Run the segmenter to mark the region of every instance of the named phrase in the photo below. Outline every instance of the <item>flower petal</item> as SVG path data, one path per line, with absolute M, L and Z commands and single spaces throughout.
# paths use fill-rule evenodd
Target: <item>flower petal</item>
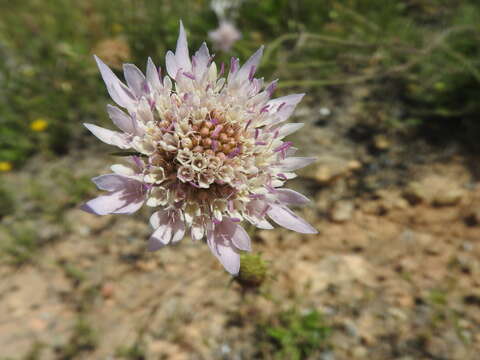
M 234 222 L 230 219 L 226 217 L 224 217 L 221 223 L 215 228 L 216 237 L 220 237 L 225 239 L 225 243 L 229 239 L 237 249 L 245 251 L 251 251 L 251 243 L 250 238 L 246 231 L 238 224 Z
M 269 217 L 279 225 L 291 230 L 301 233 L 310 234 L 314 234 L 318 231 L 315 229 L 303 219 L 299 217 L 286 207 L 285 206 L 271 205 L 271 207 L 267 213 Z
M 228 272 L 233 275 L 237 275 L 240 269 L 240 255 L 235 251 L 230 243 L 226 243 L 222 240 L 215 237 L 213 231 L 209 231 L 207 238 L 207 243 L 209 247 L 212 252 L 217 258 Z
M 235 78 L 236 81 L 242 82 L 248 79 L 250 75 L 254 76 L 253 75 L 258 66 L 263 55 L 264 46 L 261 46 L 244 64 L 240 69 L 237 74 Z
M 302 168 L 316 161 L 316 158 L 312 157 L 290 157 L 285 159 L 280 162 L 278 168 L 280 171 L 284 171 L 288 172 L 293 171 L 297 169 Z
M 184 71 L 191 71 L 191 61 L 189 57 L 188 43 L 187 42 L 186 33 L 182 21 L 180 21 L 180 29 L 176 47 L 175 56 L 177 65 Z
M 138 99 L 140 99 L 144 93 L 145 76 L 138 67 L 133 64 L 124 64 L 123 67 L 124 72 L 124 76 L 128 86 L 133 92 Z
M 157 91 L 161 89 L 162 87 L 158 71 L 152 59 L 149 56 L 147 63 L 146 78 L 148 83 L 150 87 Z
M 167 72 L 170 77 L 170 78 L 175 79 L 176 76 L 179 69 L 174 53 L 171 51 L 166 52 L 166 57 L 165 61 Z
M 288 123 L 283 125 L 278 129 L 279 131 L 277 138 L 280 139 L 281 139 L 295 132 L 304 126 L 304 123 Z
M 290 189 L 276 189 L 274 193 L 273 194 L 279 201 L 286 204 L 297 205 L 302 205 L 307 203 L 310 201 L 306 196 L 302 195 L 302 194 Z
M 92 181 L 96 184 L 99 189 L 109 191 L 109 192 L 122 190 L 127 188 L 131 186 L 131 182 L 138 182 L 137 180 L 133 179 L 123 176 L 115 174 L 107 174 L 92 178 Z
M 107 105 L 107 111 L 112 122 L 120 129 L 126 133 L 131 134 L 136 134 L 136 126 L 135 122 L 129 115 L 125 114 L 122 110 L 115 106 Z
M 93 124 L 86 123 L 82 124 L 94 135 L 102 141 L 107 144 L 116 146 L 122 149 L 127 149 L 131 148 L 130 143 L 127 138 L 127 135 L 121 133 L 116 131 L 114 131 L 97 126 Z
M 138 210 L 143 205 L 143 197 L 138 194 L 123 190 L 109 193 L 109 194 L 100 196 L 89 201 L 81 207 L 83 211 L 99 215 L 105 215 L 113 213 L 132 213 Z
M 108 92 L 110 96 L 117 104 L 121 106 L 129 109 L 133 107 L 134 101 L 131 94 L 126 87 L 118 78 L 107 65 L 100 60 L 95 54 L 94 58 L 101 73 L 101 75 L 106 85 Z

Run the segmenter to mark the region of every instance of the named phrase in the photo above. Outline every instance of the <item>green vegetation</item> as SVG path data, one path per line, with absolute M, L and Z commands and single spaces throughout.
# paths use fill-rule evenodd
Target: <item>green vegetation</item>
M 324 350 L 327 346 L 327 339 L 331 331 L 330 327 L 326 325 L 322 315 L 317 310 L 313 310 L 303 313 L 295 309 L 292 309 L 279 314 L 277 318 L 272 319 L 270 323 L 259 327 L 260 348 L 264 348 L 264 354 L 268 354 L 267 358 L 296 360 L 305 359 L 309 356 L 319 351 Z
M 20 266 L 34 261 L 35 257 L 38 253 L 40 246 L 37 235 L 29 223 L 22 222 L 8 228 L 2 225 L 0 231 L 4 231 L 5 239 L 0 245 L 0 251 L 3 258 L 9 263 L 16 266 Z
M 267 45 L 261 72 L 266 79 L 281 77 L 280 87 L 310 92 L 310 97 L 328 90 L 333 94 L 359 84 L 367 85 L 372 91 L 372 100 L 386 115 L 380 120 L 391 124 L 425 124 L 434 129 L 455 127 L 466 130 L 473 138 L 478 132 L 474 119 L 480 108 L 478 101 L 480 94 L 480 3 L 475 0 L 457 2 L 445 0 L 415 0 L 393 1 L 369 0 L 325 0 L 319 5 L 318 0 L 291 1 L 287 0 L 245 0 L 238 11 L 235 22 L 244 35 L 230 54 L 217 53 L 217 60 L 227 61 L 231 54 L 239 55 L 243 59 L 262 43 Z M 148 55 L 162 65 L 165 51 L 174 48 L 180 17 L 185 21 L 192 49 L 198 46 L 217 25 L 217 19 L 207 0 L 117 1 L 114 7 L 109 0 L 92 0 L 81 2 L 70 0 L 32 0 L 0 3 L 0 84 L 0 160 L 17 166 L 36 153 L 59 154 L 84 145 L 87 133 L 80 124 L 85 121 L 107 123 L 105 112 L 106 92 L 92 58 L 96 52 L 118 71 L 122 62 L 133 62 L 143 68 Z M 393 112 L 391 102 L 400 103 L 401 113 Z
M 67 342 L 66 345 L 58 349 L 58 360 L 67 360 L 77 358 L 79 354 L 91 351 L 95 349 L 97 345 L 98 341 L 97 333 L 89 324 L 85 318 L 79 317 L 73 329 L 70 337 L 70 341 Z

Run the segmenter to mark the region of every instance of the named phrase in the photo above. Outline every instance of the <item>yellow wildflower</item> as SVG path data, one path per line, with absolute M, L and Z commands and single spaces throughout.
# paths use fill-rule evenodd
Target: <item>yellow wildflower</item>
M 12 170 L 12 164 L 10 162 L 6 161 L 0 161 L 0 171 L 3 172 L 7 172 L 11 170 Z
M 41 132 L 45 130 L 48 126 L 48 122 L 46 120 L 42 118 L 39 118 L 30 123 L 30 129 L 36 132 Z

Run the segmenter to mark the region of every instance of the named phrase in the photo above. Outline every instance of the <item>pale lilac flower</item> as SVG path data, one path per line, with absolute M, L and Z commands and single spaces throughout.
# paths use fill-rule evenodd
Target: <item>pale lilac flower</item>
M 236 41 L 240 40 L 242 36 L 240 32 L 233 23 L 227 20 L 221 20 L 218 28 L 208 33 L 209 38 L 214 43 L 214 47 L 225 52 L 228 52 Z
M 296 177 L 294 171 L 311 163 L 315 158 L 293 156 L 296 150 L 290 142 L 284 142 L 283 138 L 299 129 L 302 123 L 285 123 L 304 94 L 294 94 L 271 100 L 272 87 L 254 76 L 263 52 L 262 47 L 241 67 L 237 58 L 232 59 L 230 69 L 223 77 L 205 44 L 190 58 L 184 28 L 180 23 L 180 32 L 175 53 L 169 51 L 166 55 L 166 74 L 163 78 L 152 60 L 148 58 L 146 76 L 133 64 L 124 64 L 125 85 L 99 58 L 95 57 L 110 96 L 124 111 L 115 106 L 108 105 L 108 114 L 120 131 L 109 130 L 90 124 L 84 124 L 92 133 L 105 143 L 139 153 L 125 165 L 112 165 L 112 173 L 92 179 L 97 186 L 108 193 L 86 203 L 82 209 L 100 215 L 115 213 L 134 213 L 144 204 L 156 209 L 150 220 L 154 232 L 147 247 L 152 251 L 180 240 L 188 233 L 194 241 L 205 239 L 212 252 L 230 274 L 238 274 L 240 265 L 240 251 L 251 251 L 250 238 L 240 223 L 245 220 L 261 229 L 273 229 L 269 219 L 286 228 L 302 233 L 316 233 L 315 229 L 288 207 L 308 203 L 306 197 L 292 190 L 282 188 L 286 180 Z

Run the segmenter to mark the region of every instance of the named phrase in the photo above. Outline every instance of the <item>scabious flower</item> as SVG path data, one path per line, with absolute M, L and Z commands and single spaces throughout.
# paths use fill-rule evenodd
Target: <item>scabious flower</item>
M 263 80 L 254 77 L 263 52 L 262 47 L 241 67 L 237 58 L 232 58 L 229 72 L 225 73 L 223 63 L 219 70 L 205 43 L 190 59 L 185 30 L 180 22 L 180 31 L 175 53 L 169 51 L 166 55 L 166 68 L 168 75 L 163 76 L 149 57 L 145 76 L 135 65 L 124 64 L 125 85 L 99 58 L 95 57 L 110 96 L 126 112 L 115 106 L 107 105 L 108 115 L 120 131 L 109 130 L 92 124 L 85 124 L 88 130 L 105 143 L 138 153 L 125 165 L 117 164 L 112 166 L 113 173 L 92 178 L 97 187 L 108 193 L 87 202 L 83 207 L 85 211 L 100 215 L 136 212 L 144 204 L 156 209 L 149 221 L 155 230 L 149 240 L 148 249 L 154 251 L 168 244 L 178 242 L 188 233 L 194 241 L 205 239 L 212 252 L 230 274 L 238 274 L 240 265 L 240 251 L 251 251 L 250 237 L 240 224 L 244 220 L 262 229 L 273 229 L 268 219 L 286 228 L 302 233 L 316 233 L 315 229 L 289 209 L 289 205 L 301 205 L 309 201 L 306 197 L 292 190 L 282 188 L 286 181 L 296 176 L 294 171 L 311 163 L 314 158 L 293 156 L 296 150 L 291 143 L 283 141 L 284 137 L 299 129 L 302 123 L 285 123 L 304 94 L 294 94 L 270 100 L 276 81 L 265 86 Z
M 210 39 L 213 43 L 216 48 L 221 50 L 225 52 L 228 52 L 236 41 L 238 41 L 242 36 L 235 26 L 232 22 L 226 20 L 222 20 L 219 25 L 217 29 L 209 32 L 208 35 Z

